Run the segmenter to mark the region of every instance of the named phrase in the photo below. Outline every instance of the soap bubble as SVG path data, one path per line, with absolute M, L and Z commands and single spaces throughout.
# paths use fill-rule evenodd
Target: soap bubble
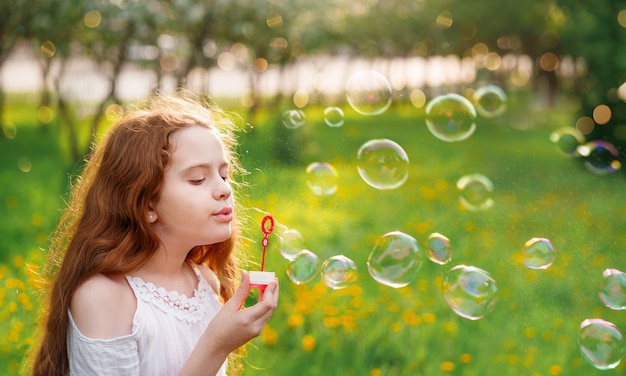
M 330 127 L 341 127 L 344 123 L 344 113 L 342 109 L 338 107 L 327 107 L 324 111 L 324 120 L 326 124 Z
M 496 303 L 497 297 L 497 286 L 495 280 L 485 271 L 479 268 L 473 266 L 457 265 L 447 272 L 444 276 L 442 290 L 444 298 L 452 311 L 461 317 L 471 320 L 479 320 L 492 311 Z
M 626 344 L 623 333 L 613 323 L 597 318 L 586 319 L 581 323 L 578 334 L 578 343 L 580 351 L 588 362 L 594 367 L 600 370 L 604 370 L 613 369 L 617 367 L 626 353 Z
M 412 282 L 416 277 L 422 263 L 422 255 L 417 242 L 412 236 L 399 231 L 394 231 L 385 234 L 377 239 L 368 259 L 367 263 L 369 272 L 373 279 L 380 283 L 391 287 L 398 288 L 406 286 Z
M 376 71 L 370 70 L 363 70 L 355 73 L 350 77 L 346 85 L 347 101 L 355 111 L 361 114 L 370 116 L 374 115 L 378 115 L 386 111 L 391 106 L 392 89 L 390 84 L 386 77 Z
M 320 259 L 316 254 L 304 248 L 294 259 L 290 261 L 287 267 L 287 272 L 288 276 L 293 283 L 297 285 L 305 284 L 313 280 L 319 272 L 320 264 Z
M 550 141 L 554 143 L 562 153 L 570 157 L 577 156 L 577 148 L 585 142 L 585 138 L 583 134 L 577 129 L 573 127 L 562 127 L 550 133 Z
M 366 142 L 357 150 L 357 168 L 360 176 L 367 184 L 374 188 L 382 190 L 388 190 L 397 188 L 404 184 L 408 178 L 408 168 L 409 162 L 407 154 L 401 146 L 395 142 L 387 139 L 374 139 Z
M 626 310 L 626 273 L 616 269 L 609 268 L 603 271 L 603 278 L 599 295 L 603 303 L 609 308 L 615 310 Z
M 549 239 L 543 238 L 530 238 L 524 245 L 522 251 L 524 264 L 531 269 L 546 269 L 551 266 L 556 256 L 554 248 Z
M 489 209 L 493 206 L 494 202 L 491 196 L 493 189 L 493 184 L 489 178 L 481 174 L 469 174 L 464 176 L 463 176 L 457 181 L 456 186 L 460 193 L 459 200 L 461 206 L 470 211 L 480 211 Z
M 336 169 L 328 163 L 322 162 L 314 162 L 309 164 L 306 170 L 307 185 L 315 195 L 322 196 L 331 195 L 335 193 L 337 189 L 337 183 L 338 175 Z
M 347 287 L 352 284 L 357 280 L 357 268 L 353 260 L 343 255 L 337 255 L 331 257 L 324 261 L 321 268 L 321 274 L 323 282 L 329 287 L 333 289 L 341 289 Z
M 618 158 L 620 154 L 616 147 L 612 143 L 602 140 L 594 140 L 579 146 L 578 145 L 577 151 L 580 156 L 584 158 L 584 163 L 588 170 L 598 175 L 605 175 L 615 172 L 621 168 L 621 163 Z
M 305 124 L 305 115 L 303 111 L 298 109 L 289 109 L 284 112 L 282 117 L 282 121 L 284 126 L 290 129 L 295 129 L 301 127 Z
M 493 85 L 486 85 L 476 90 L 475 94 L 476 102 L 475 107 L 479 115 L 480 115 L 486 118 L 492 118 L 501 115 L 506 109 L 506 105 L 507 97 L 504 91 L 500 87 Z
M 476 128 L 475 121 L 477 115 L 474 107 L 470 101 L 461 95 L 451 93 L 435 97 L 429 102 L 426 108 L 426 124 L 431 133 L 439 139 L 448 142 L 462 141 L 470 137 L 474 132 Z
M 284 258 L 288 260 L 293 260 L 304 248 L 304 240 L 301 234 L 298 230 L 284 227 L 285 228 L 278 228 L 277 235 L 279 239 L 278 243 L 278 247 L 279 251 Z
M 441 265 L 448 263 L 452 258 L 451 248 L 449 239 L 445 236 L 436 232 L 429 235 L 427 242 L 426 248 L 426 252 L 427 256 L 431 261 Z

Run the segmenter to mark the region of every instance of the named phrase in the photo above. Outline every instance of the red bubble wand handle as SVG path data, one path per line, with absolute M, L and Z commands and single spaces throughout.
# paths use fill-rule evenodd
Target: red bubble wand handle
M 264 270 L 266 251 L 267 247 L 269 243 L 269 239 L 268 237 L 272 232 L 274 228 L 275 223 L 273 217 L 268 215 L 263 218 L 261 225 L 261 228 L 264 235 L 262 242 L 263 250 L 262 258 L 261 271 L 265 271 Z M 267 226 L 269 221 L 269 227 Z

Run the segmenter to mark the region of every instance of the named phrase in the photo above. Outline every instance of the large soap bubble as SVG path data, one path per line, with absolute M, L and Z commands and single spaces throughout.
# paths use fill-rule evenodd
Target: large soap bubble
M 282 121 L 284 126 L 290 129 L 294 129 L 302 127 L 306 123 L 306 119 L 305 115 L 303 111 L 299 109 L 289 109 L 284 112 L 282 116 Z
M 570 157 L 577 156 L 577 148 L 585 142 L 585 138 L 583 134 L 576 128 L 567 126 L 568 127 L 562 127 L 555 130 L 550 134 L 550 141 L 554 143 L 561 152 L 565 155 Z
M 505 92 L 499 87 L 495 85 L 488 85 L 478 88 L 474 94 L 476 100 L 475 107 L 479 115 L 480 115 L 486 118 L 492 118 L 500 115 L 505 112 L 507 97 Z
M 549 239 L 537 237 L 528 240 L 524 245 L 522 250 L 523 260 L 526 266 L 531 269 L 547 269 L 554 261 L 556 254 L 553 245 Z
M 626 310 L 626 273 L 616 269 L 610 268 L 603 271 L 603 278 L 599 295 L 603 303 L 609 308 L 615 310 Z
M 494 202 L 491 196 L 493 189 L 493 184 L 489 178 L 481 174 L 476 173 L 462 176 L 456 183 L 457 188 L 460 194 L 459 199 L 461 206 L 470 211 L 481 211 L 489 209 L 493 206 Z
M 313 280 L 318 274 L 320 267 L 320 259 L 316 254 L 308 250 L 304 249 L 292 260 L 289 263 L 287 267 L 287 272 L 288 276 L 293 283 L 297 285 L 305 284 Z
M 405 233 L 398 231 L 394 231 L 385 234 L 377 239 L 368 259 L 367 263 L 369 272 L 373 279 L 384 285 L 396 288 L 407 286 L 415 279 L 422 264 L 422 254 L 415 238 Z
M 313 162 L 306 167 L 306 174 L 307 184 L 314 194 L 320 196 L 325 196 L 334 194 L 337 189 L 338 174 L 336 170 L 331 164 L 324 162 Z
M 332 106 L 333 107 L 327 107 L 324 111 L 324 120 L 326 124 L 330 127 L 335 127 L 333 128 L 341 127 L 344 123 L 344 113 L 341 108 Z
M 395 142 L 387 139 L 374 139 L 366 142 L 357 150 L 357 168 L 360 176 L 367 184 L 376 189 L 385 190 L 394 189 L 399 187 L 407 181 L 408 177 L 408 170 L 409 160 L 407 155 L 403 148 Z
M 447 272 L 444 276 L 442 290 L 444 298 L 452 311 L 461 317 L 471 320 L 479 320 L 493 310 L 497 300 L 497 286 L 495 280 L 484 270 L 473 266 L 457 265 Z
M 578 343 L 580 351 L 588 362 L 594 367 L 601 370 L 613 369 L 617 367 L 626 353 L 626 344 L 623 333 L 613 323 L 597 318 L 590 318 L 583 321 L 580 326 L 578 334 Z
M 337 255 L 331 257 L 324 261 L 321 268 L 321 274 L 323 282 L 329 287 L 333 289 L 339 289 L 347 287 L 352 284 L 357 280 L 357 268 L 353 260 L 343 255 Z
M 470 101 L 461 95 L 451 93 L 435 97 L 429 102 L 426 108 L 426 124 L 431 133 L 439 139 L 448 142 L 462 141 L 470 137 L 474 132 L 476 128 L 475 120 L 477 116 L 476 110 Z
M 304 238 L 298 230 L 290 228 L 283 226 L 279 226 L 276 232 L 279 240 L 278 243 L 278 247 L 279 251 L 284 258 L 288 260 L 293 260 L 304 248 Z
M 610 142 L 603 140 L 594 140 L 578 146 L 577 151 L 580 156 L 584 159 L 584 164 L 588 169 L 590 171 L 598 175 L 604 175 L 613 173 L 617 171 L 621 168 L 621 163 L 618 158 L 619 158 L 620 154 L 617 148 Z
M 351 107 L 357 112 L 361 114 L 370 116 L 374 115 L 378 115 L 386 111 L 391 106 L 392 89 L 390 84 L 386 77 L 378 72 L 371 70 L 363 70 L 355 73 L 350 77 L 346 85 L 346 92 L 347 100 Z

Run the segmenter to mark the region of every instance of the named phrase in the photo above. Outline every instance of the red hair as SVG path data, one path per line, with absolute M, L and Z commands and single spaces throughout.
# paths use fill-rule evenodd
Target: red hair
M 71 298 L 78 286 L 88 278 L 99 273 L 111 276 L 124 276 L 142 267 L 158 250 L 160 242 L 146 218 L 150 203 L 158 200 L 165 170 L 171 159 L 171 136 L 179 130 L 194 124 L 214 129 L 221 138 L 231 175 L 244 173 L 236 157 L 235 124 L 228 115 L 204 97 L 181 91 L 175 96 L 154 95 L 144 107 L 125 116 L 109 129 L 88 160 L 72 191 L 68 205 L 52 235 L 45 277 L 49 283 L 40 321 L 39 342 L 33 347 L 31 375 L 68 375 L 69 369 L 66 338 L 69 324 L 68 312 Z M 234 294 L 239 277 L 237 257 L 233 251 L 241 236 L 239 218 L 233 220 L 232 237 L 225 242 L 192 248 L 187 256 L 188 260 L 209 266 L 216 274 L 220 282 L 220 295 L 225 302 Z

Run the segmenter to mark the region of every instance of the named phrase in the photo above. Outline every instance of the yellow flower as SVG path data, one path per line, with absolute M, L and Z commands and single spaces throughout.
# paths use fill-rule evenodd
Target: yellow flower
M 455 369 L 455 365 L 453 362 L 449 361 L 445 361 L 441 363 L 440 367 L 442 371 L 446 372 L 450 372 L 454 370 Z
M 305 351 L 310 352 L 314 350 L 316 346 L 316 341 L 314 337 L 310 335 L 305 335 L 302 339 L 302 346 Z
M 277 331 L 272 328 L 266 325 L 261 334 L 261 340 L 264 345 L 271 346 L 277 343 L 278 338 L 278 334 Z
M 381 370 L 378 368 L 373 368 L 370 373 L 370 376 L 381 376 L 382 374 Z
M 287 325 L 291 328 L 293 328 L 301 326 L 304 322 L 304 317 L 300 314 L 296 313 L 292 313 L 294 314 L 289 315 L 287 321 Z
M 549 374 L 552 376 L 557 376 L 561 374 L 562 372 L 562 367 L 558 365 L 551 365 L 549 369 Z
M 472 355 L 467 353 L 462 353 L 460 357 L 460 361 L 463 363 L 470 363 L 472 360 Z

